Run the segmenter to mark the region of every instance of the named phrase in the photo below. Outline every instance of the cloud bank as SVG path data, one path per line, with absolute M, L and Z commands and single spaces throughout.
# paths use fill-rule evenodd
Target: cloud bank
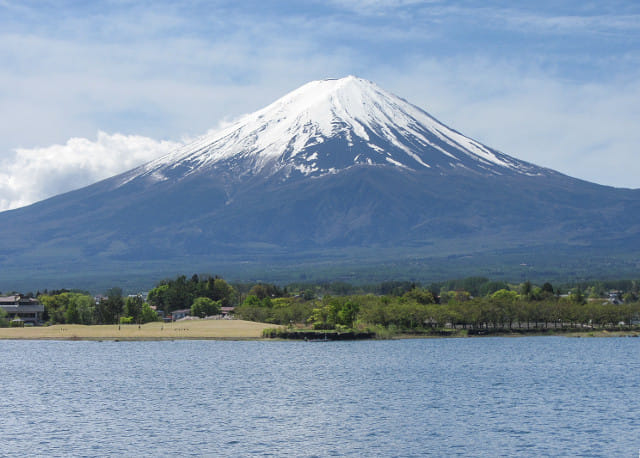
M 98 132 L 95 142 L 86 138 L 71 138 L 64 144 L 32 149 L 22 148 L 16 149 L 13 156 L 0 162 L 0 211 L 20 207 L 62 193 L 85 186 L 128 170 L 169 152 L 179 146 L 179 143 L 168 141 L 157 141 L 146 137 L 134 135 L 110 134 Z

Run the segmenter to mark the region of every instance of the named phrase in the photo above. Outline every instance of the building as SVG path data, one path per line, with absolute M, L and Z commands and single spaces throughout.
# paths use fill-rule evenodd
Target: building
M 623 303 L 622 296 L 622 291 L 612 290 L 613 291 L 609 291 L 607 300 L 609 304 L 619 305 Z
M 221 307 L 221 314 L 223 318 L 231 318 L 231 317 L 234 312 L 235 307 L 223 307 L 225 306 Z
M 22 320 L 26 324 L 37 325 L 41 325 L 43 321 L 44 306 L 36 299 L 32 298 L 28 298 L 21 295 L 0 296 L 0 308 L 6 311 L 9 319 L 15 318 L 16 316 Z
M 176 310 L 172 312 L 171 311 L 171 315 L 172 321 L 176 321 L 184 318 L 190 315 L 190 309 L 184 309 L 180 310 Z

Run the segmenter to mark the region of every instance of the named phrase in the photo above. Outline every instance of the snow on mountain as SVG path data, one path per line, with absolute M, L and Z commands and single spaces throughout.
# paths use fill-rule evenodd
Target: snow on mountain
M 547 170 L 513 158 L 488 147 L 449 128 L 419 108 L 382 89 L 372 82 L 352 76 L 339 79 L 328 79 L 309 82 L 262 109 L 245 116 L 226 128 L 203 136 L 192 143 L 133 171 L 125 177 L 125 183 L 141 176 L 157 181 L 173 177 L 214 170 L 223 170 L 239 177 L 264 173 L 271 175 L 284 170 L 287 177 L 296 172 L 308 176 L 318 176 L 339 171 L 354 165 L 387 165 L 409 170 L 433 169 L 445 174 L 453 169 L 462 168 L 490 174 L 516 173 L 530 175 L 545 174 Z

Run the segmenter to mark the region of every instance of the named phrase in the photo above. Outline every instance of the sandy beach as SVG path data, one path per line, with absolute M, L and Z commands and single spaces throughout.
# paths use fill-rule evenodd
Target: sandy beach
M 41 339 L 64 340 L 168 340 L 181 339 L 204 339 L 237 340 L 262 338 L 262 332 L 264 328 L 279 327 L 274 325 L 238 320 L 187 320 L 170 323 L 153 322 L 142 325 L 96 325 L 92 326 L 78 325 L 60 325 L 18 328 L 0 328 L 0 339 Z

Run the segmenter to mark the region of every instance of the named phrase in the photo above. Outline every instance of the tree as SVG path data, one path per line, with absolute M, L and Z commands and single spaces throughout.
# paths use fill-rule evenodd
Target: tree
M 41 295 L 39 298 L 40 302 L 44 305 L 45 310 L 44 319 L 53 324 L 62 323 L 66 323 L 66 311 L 71 299 L 71 293 L 67 292 L 49 295 Z
M 214 301 L 207 297 L 197 297 L 191 306 L 191 315 L 196 316 L 202 318 L 206 317 L 220 314 L 221 310 L 221 306 L 219 301 Z
M 518 300 L 519 296 L 517 292 L 504 289 L 501 289 L 490 295 L 491 299 L 495 300 L 499 300 L 509 302 L 514 302 Z
M 123 311 L 124 302 L 122 296 L 122 290 L 119 288 L 112 288 L 106 292 L 106 299 L 101 300 L 97 307 L 98 318 L 101 323 L 108 324 L 117 323 Z
M 5 327 L 9 326 L 9 321 L 7 318 L 7 312 L 2 308 L 0 308 L 0 327 Z
M 146 323 L 156 321 L 158 321 L 158 315 L 156 311 L 152 309 L 148 303 L 144 303 L 142 306 L 141 321 L 142 323 Z
M 77 296 L 75 300 L 78 316 L 79 322 L 80 324 L 89 325 L 95 324 L 96 318 L 95 304 L 94 300 L 91 296 L 82 294 Z
M 358 312 L 360 307 L 355 303 L 350 301 L 348 301 L 343 304 L 338 312 L 337 317 L 337 324 L 348 327 L 348 328 L 352 328 Z
M 187 283 L 186 277 L 183 275 L 178 277 L 175 281 L 170 283 L 170 287 L 168 293 L 169 310 L 171 311 L 183 308 L 189 304 L 191 304 L 194 298 L 190 292 Z
M 577 287 L 570 295 L 570 300 L 576 304 L 583 304 L 586 302 L 584 296 L 584 295 L 580 287 Z
M 253 286 L 249 292 L 249 295 L 253 295 L 257 296 L 261 300 L 268 297 L 282 297 L 284 293 L 278 286 L 271 284 L 264 284 L 260 283 Z
M 548 282 L 545 282 L 542 287 L 542 292 L 544 293 L 548 293 L 551 295 L 555 294 L 554 293 L 554 290 L 552 284 Z
M 314 329 L 332 329 L 333 325 L 329 324 L 329 306 L 323 306 L 321 307 L 313 308 L 310 316 L 307 321 L 312 324 Z
M 69 303 L 65 312 L 65 323 L 72 324 L 80 324 L 80 316 L 78 311 L 76 302 L 72 300 Z
M 166 313 L 189 306 L 198 297 L 207 297 L 215 301 L 221 301 L 221 306 L 230 306 L 236 303 L 237 291 L 225 281 L 219 277 L 201 276 L 194 274 L 189 280 L 183 275 L 178 277 L 174 280 L 164 280 L 156 287 L 149 292 L 148 300 L 150 304 L 162 310 Z
M 478 289 L 478 295 L 482 296 L 486 296 L 491 294 L 501 289 L 508 289 L 508 284 L 503 281 L 488 281 L 482 284 Z
M 50 323 L 91 324 L 95 324 L 95 308 L 93 298 L 87 294 L 65 291 L 49 295 L 39 295 L 38 298 L 45 308 L 45 314 L 44 318 Z
M 168 291 L 170 287 L 168 284 L 161 284 L 150 291 L 148 295 L 148 299 L 149 303 L 153 305 L 158 309 L 162 310 L 167 314 L 169 310 Z
M 533 287 L 530 281 L 527 280 L 527 281 L 521 284 L 520 287 L 520 295 L 526 300 L 531 300 L 532 297 Z
M 462 290 L 453 291 L 441 292 L 441 298 L 440 303 L 456 302 L 465 302 L 470 300 L 471 296 L 470 292 Z
M 207 296 L 216 301 L 220 301 L 222 306 L 230 306 L 234 304 L 236 300 L 237 294 L 236 290 L 224 280 L 221 278 L 215 278 L 213 281 L 212 296 Z
M 414 300 L 421 304 L 432 304 L 436 303 L 434 295 L 428 290 L 423 289 L 419 288 L 415 288 L 410 291 L 404 294 L 403 297 Z
M 131 317 L 133 322 L 140 322 L 141 320 L 143 304 L 142 296 L 128 296 L 124 304 L 123 315 L 127 317 Z

